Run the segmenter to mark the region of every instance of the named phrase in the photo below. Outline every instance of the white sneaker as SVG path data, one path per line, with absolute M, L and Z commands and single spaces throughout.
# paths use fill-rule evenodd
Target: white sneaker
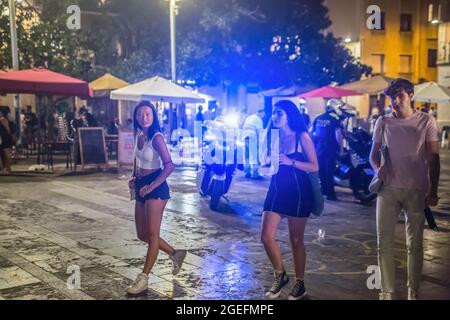
M 173 269 L 172 274 L 174 275 L 178 274 L 180 270 L 186 256 L 187 252 L 186 250 L 174 250 L 173 254 L 169 256 L 173 263 Z
M 395 300 L 394 295 L 394 293 L 388 292 L 381 292 L 379 295 L 379 300 Z
M 140 273 L 137 277 L 133 282 L 127 289 L 127 293 L 131 295 L 138 295 L 144 293 L 148 290 L 148 277 L 149 276 L 144 273 Z
M 408 289 L 408 300 L 419 300 L 418 294 L 416 290 L 409 288 Z

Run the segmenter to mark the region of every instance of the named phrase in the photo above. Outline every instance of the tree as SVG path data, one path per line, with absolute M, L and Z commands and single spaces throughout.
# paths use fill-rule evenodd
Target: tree
M 371 69 L 357 62 L 332 34 L 324 32 L 332 24 L 327 15 L 327 9 L 321 0 L 281 0 L 276 2 L 269 0 L 255 0 L 241 1 L 237 0 L 219 1 L 198 0 L 195 5 L 191 3 L 180 10 L 178 39 L 181 39 L 179 56 L 180 73 L 185 77 L 192 78 L 203 84 L 218 84 L 220 80 L 235 84 L 255 82 L 264 88 L 275 87 L 295 83 L 322 86 L 332 82 L 343 83 L 358 79 Z
M 17 8 L 17 27 L 20 67 L 21 69 L 41 66 L 49 69 L 76 77 L 84 79 L 92 68 L 94 55 L 93 51 L 89 49 L 89 34 L 84 30 L 70 30 L 67 26 L 67 20 L 69 16 L 66 12 L 68 6 L 77 3 L 76 1 L 62 0 L 36 1 L 37 5 L 36 8 L 25 6 L 21 6 Z M 2 51 L 0 63 L 0 67 L 5 69 L 11 66 L 9 20 L 2 15 L 0 21 L 0 26 L 2 37 L 2 43 L 7 44 L 0 48 Z M 7 0 L 0 0 L 4 6 L 8 6 Z

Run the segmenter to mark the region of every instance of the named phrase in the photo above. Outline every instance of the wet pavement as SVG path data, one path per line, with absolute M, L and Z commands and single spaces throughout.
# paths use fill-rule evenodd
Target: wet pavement
M 123 292 L 143 267 L 146 245 L 136 238 L 134 223 L 134 202 L 129 201 L 126 172 L 116 174 L 106 173 L 72 176 L 25 176 L 0 176 L 0 299 L 130 299 Z M 208 200 L 198 195 L 195 180 L 196 172 L 192 167 L 179 167 L 169 179 L 172 195 L 165 212 L 161 233 L 162 237 L 176 248 L 188 249 L 188 254 L 182 270 L 177 276 L 172 276 L 172 264 L 165 253 L 160 253 L 150 277 L 148 295 L 131 299 L 264 299 L 264 293 L 271 283 L 271 267 L 259 239 L 262 204 L 268 187 L 268 179 L 261 181 L 247 180 L 239 172 L 226 200 L 221 202 L 221 212 L 214 212 L 208 209 Z M 377 299 L 378 291 L 367 288 L 368 267 L 376 264 L 375 203 L 368 206 L 355 203 L 347 190 L 340 190 L 340 202 L 327 202 L 324 216 L 309 220 L 306 230 L 307 269 L 305 280 L 310 299 Z M 419 293 L 423 299 L 450 299 L 450 152 L 443 152 L 442 156 L 441 203 L 434 211 L 441 232 L 436 233 L 426 228 L 424 245 L 425 255 L 422 286 Z M 399 297 L 404 299 L 406 295 L 406 255 L 404 221 L 400 216 L 397 226 L 396 259 Z M 287 224 L 284 220 L 278 236 L 287 270 L 293 280 L 293 263 L 288 239 Z M 71 271 L 74 266 L 80 270 L 80 287 L 72 288 L 67 284 L 74 284 Z M 291 281 L 281 298 L 285 298 L 295 281 Z M 319 228 L 325 231 L 324 240 L 318 237 Z

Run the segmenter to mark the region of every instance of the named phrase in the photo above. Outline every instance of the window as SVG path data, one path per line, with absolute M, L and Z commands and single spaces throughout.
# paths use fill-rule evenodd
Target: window
M 436 6 L 431 3 L 430 3 L 428 7 L 428 22 L 439 21 L 443 18 L 442 13 L 442 5 L 440 4 Z
M 380 30 L 385 30 L 386 22 L 386 17 L 385 12 L 381 12 L 381 25 Z
M 410 55 L 400 55 L 399 72 L 399 73 L 406 74 L 412 73 L 412 56 Z
M 437 65 L 437 49 L 429 49 L 428 52 L 428 67 L 436 67 Z
M 401 14 L 400 17 L 400 31 L 403 32 L 408 32 L 412 31 L 412 14 Z
M 378 74 L 383 74 L 385 71 L 385 58 L 384 54 L 372 54 L 371 58 L 372 62 L 371 61 L 371 66 L 373 69 L 373 73 Z
M 428 11 L 428 22 L 430 22 L 434 19 L 433 8 L 433 4 L 429 4 Z

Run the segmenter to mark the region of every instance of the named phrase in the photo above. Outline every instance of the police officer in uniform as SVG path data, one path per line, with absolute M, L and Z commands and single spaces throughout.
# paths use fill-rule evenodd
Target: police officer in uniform
M 327 102 L 326 112 L 318 116 L 314 121 L 311 129 L 314 143 L 315 143 L 319 165 L 319 174 L 321 182 L 322 192 L 326 196 L 328 200 L 337 201 L 337 197 L 334 188 L 334 174 L 336 163 L 337 153 L 342 150 L 342 143 L 343 139 L 339 111 L 339 107 L 344 105 L 339 99 L 332 99 Z

